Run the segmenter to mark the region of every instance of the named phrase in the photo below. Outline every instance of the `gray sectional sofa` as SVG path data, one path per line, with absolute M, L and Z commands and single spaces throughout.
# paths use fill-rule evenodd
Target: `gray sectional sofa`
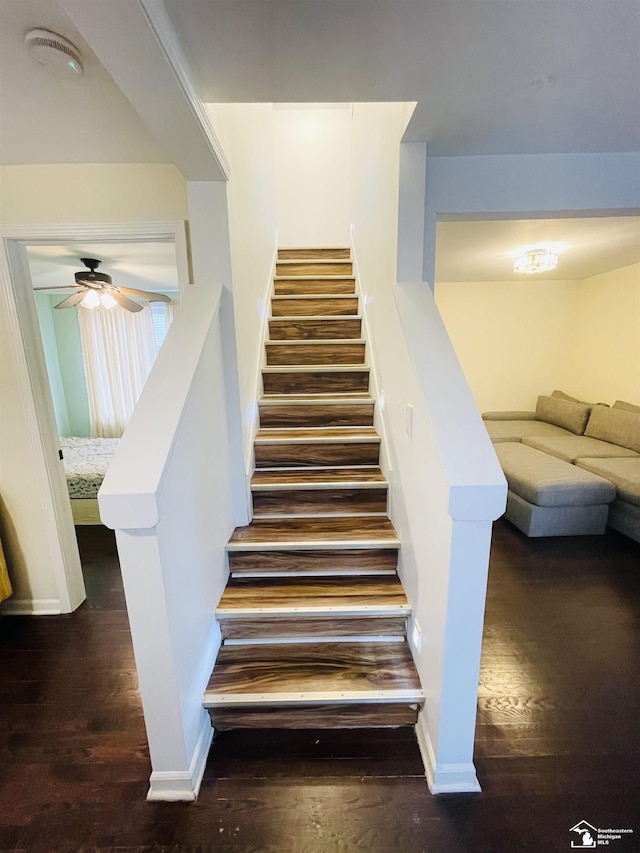
M 640 406 L 618 400 L 613 406 L 586 403 L 557 390 L 551 395 L 539 397 L 535 412 L 486 412 L 483 418 L 509 485 L 506 517 L 528 536 L 602 534 L 608 525 L 640 543 Z

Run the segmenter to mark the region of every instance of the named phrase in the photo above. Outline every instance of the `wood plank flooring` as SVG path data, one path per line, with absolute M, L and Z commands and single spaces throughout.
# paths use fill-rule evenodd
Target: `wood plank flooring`
M 113 534 L 102 528 L 78 528 L 88 600 L 74 615 L 55 617 L 0 617 L 0 850 L 15 853 L 252 853 L 511 853 L 528 850 L 561 853 L 571 850 L 569 828 L 584 818 L 595 826 L 634 828 L 634 836 L 610 844 L 609 850 L 630 853 L 637 851 L 640 741 L 637 713 L 640 691 L 637 652 L 640 647 L 640 546 L 619 535 L 529 540 L 503 520 L 494 526 L 481 671 L 482 694 L 476 733 L 475 761 L 483 793 L 432 797 L 426 786 L 413 728 L 277 730 L 243 728 L 242 712 L 234 716 L 235 731 L 222 731 L 214 741 L 197 804 L 145 802 L 150 766 L 126 610 Z M 323 716 L 322 709 L 312 709 L 312 720 Z
M 351 261 L 342 252 L 337 260 L 315 250 L 305 259 L 303 250 L 278 261 L 271 306 L 270 339 L 265 342 L 267 364 L 262 369 L 263 395 L 259 403 L 260 427 L 254 441 L 255 472 L 251 481 L 253 521 L 234 532 L 227 546 L 231 576 L 217 611 L 224 642 L 203 701 L 216 727 L 296 727 L 306 725 L 330 727 L 414 725 L 424 697 L 406 640 L 407 601 L 396 573 L 399 540 L 387 514 L 388 485 L 380 467 L 380 437 L 373 426 L 374 402 L 369 395 L 369 371 L 366 361 L 366 342 L 359 337 L 360 320 L 343 320 L 345 314 L 357 315 L 359 301 Z M 247 712 L 247 693 L 260 708 Z

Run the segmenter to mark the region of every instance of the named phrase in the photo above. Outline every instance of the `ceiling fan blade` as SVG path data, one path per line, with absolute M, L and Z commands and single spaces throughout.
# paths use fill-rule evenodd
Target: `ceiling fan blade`
M 49 287 L 33 287 L 34 292 L 51 292 L 68 289 L 77 290 L 78 285 L 60 286 L 53 285 Z
M 139 297 L 147 300 L 148 301 L 158 301 L 170 303 L 172 299 L 163 294 L 135 289 L 119 286 L 118 289 L 121 293 Z
M 63 309 L 72 307 L 80 302 L 83 298 L 85 294 L 85 290 L 79 290 L 64 299 L 59 303 L 54 306 L 55 309 Z
M 120 306 L 133 313 L 135 313 L 143 310 L 143 306 L 127 297 L 118 291 L 116 290 L 108 290 L 109 293 L 118 304 Z

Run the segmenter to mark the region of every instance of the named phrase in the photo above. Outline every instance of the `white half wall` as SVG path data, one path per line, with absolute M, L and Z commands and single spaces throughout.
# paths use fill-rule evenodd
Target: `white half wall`
M 234 526 L 225 381 L 223 326 L 230 318 L 221 316 L 221 288 L 195 286 L 186 292 L 98 495 L 102 522 L 115 529 L 152 763 L 150 799 L 196 799 L 211 739 L 211 725 L 202 705 L 202 696 L 221 641 L 214 611 L 228 576 L 225 545 Z
M 276 222 L 273 111 L 271 104 L 207 104 L 206 109 L 231 166 L 231 173 L 227 185 L 229 233 L 237 350 L 237 364 L 246 473 L 251 465 L 251 450 L 257 419 L 256 397 L 261 395 L 262 338 L 269 308 L 277 237 Z
M 297 108 L 275 107 L 273 113 L 274 121 L 276 193 L 276 214 L 279 236 L 279 245 L 285 247 L 315 247 L 348 246 L 350 237 L 351 161 L 351 105 L 329 105 L 312 107 L 306 104 Z
M 432 792 L 479 790 L 472 759 L 476 701 L 491 523 L 503 511 L 507 486 L 427 284 L 396 284 L 400 140 L 413 106 L 401 104 L 354 104 L 352 159 L 354 246 L 372 348 L 377 369 L 377 383 L 385 399 L 383 415 L 391 465 L 390 497 L 391 515 L 402 542 L 399 571 L 413 611 L 409 635 L 417 620 L 422 632 L 421 648 L 412 648 L 427 700 L 417 728 Z M 412 406 L 412 429 L 407 432 L 407 406 Z

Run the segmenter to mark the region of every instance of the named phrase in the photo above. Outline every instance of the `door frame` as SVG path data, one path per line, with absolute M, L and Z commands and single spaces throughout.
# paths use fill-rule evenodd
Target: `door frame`
M 63 466 L 60 461 L 58 435 L 26 249 L 26 245 L 89 242 L 170 242 L 175 244 L 179 287 L 181 294 L 192 281 L 188 245 L 187 223 L 183 220 L 150 222 L 10 225 L 0 226 L 0 304 L 5 315 L 10 347 L 14 359 L 16 374 L 38 489 L 35 499 L 39 501 L 59 603 L 45 612 L 71 613 L 85 600 L 85 589 Z M 15 612 L 26 612 L 23 607 Z

